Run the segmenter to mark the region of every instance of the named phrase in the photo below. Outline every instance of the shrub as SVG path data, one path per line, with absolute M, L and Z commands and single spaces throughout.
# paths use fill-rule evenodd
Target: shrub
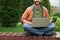
M 56 24 L 56 31 L 60 31 L 60 18 L 58 18 Z
M 60 13 L 56 13 L 52 16 L 56 16 L 60 18 Z
M 33 4 L 33 0 L 20 0 L 20 17 L 21 17 L 23 12 L 25 11 L 27 7 L 32 5 Z
M 20 11 L 20 0 L 1 0 L 0 11 L 0 18 L 2 26 L 14 26 L 18 23 L 19 19 Z

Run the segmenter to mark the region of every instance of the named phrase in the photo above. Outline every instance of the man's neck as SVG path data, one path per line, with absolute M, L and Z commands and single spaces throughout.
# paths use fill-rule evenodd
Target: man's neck
M 36 9 L 39 9 L 40 7 L 40 5 L 36 5 L 34 4 Z

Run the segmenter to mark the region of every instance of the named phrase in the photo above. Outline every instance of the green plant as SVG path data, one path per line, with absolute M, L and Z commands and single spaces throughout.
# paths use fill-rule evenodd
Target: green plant
M 57 18 L 56 25 L 56 29 L 54 30 L 59 31 L 60 31 L 60 18 L 56 16 L 51 16 L 51 18 L 55 18 L 53 17 Z
M 56 16 L 60 18 L 60 13 L 56 13 L 52 16 Z
M 60 18 L 57 18 L 56 27 L 56 31 L 60 31 Z
M 1 3 L 0 8 L 0 18 L 1 22 L 0 22 L 2 26 L 7 26 L 8 27 L 15 26 L 18 22 L 20 18 L 19 19 L 20 11 L 20 0 L 1 0 L 1 1 L 0 5 Z

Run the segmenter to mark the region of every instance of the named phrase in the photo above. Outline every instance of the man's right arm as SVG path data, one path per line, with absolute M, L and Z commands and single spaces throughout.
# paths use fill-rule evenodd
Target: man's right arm
M 25 12 L 23 13 L 22 18 L 22 22 L 24 23 L 31 24 L 31 22 L 30 22 L 27 20 L 26 20 L 28 16 L 29 9 L 27 8 Z

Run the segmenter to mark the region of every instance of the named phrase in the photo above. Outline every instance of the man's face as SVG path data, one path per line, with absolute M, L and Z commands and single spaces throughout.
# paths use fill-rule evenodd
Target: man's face
M 33 0 L 35 4 L 36 5 L 40 5 L 42 1 L 43 0 Z

